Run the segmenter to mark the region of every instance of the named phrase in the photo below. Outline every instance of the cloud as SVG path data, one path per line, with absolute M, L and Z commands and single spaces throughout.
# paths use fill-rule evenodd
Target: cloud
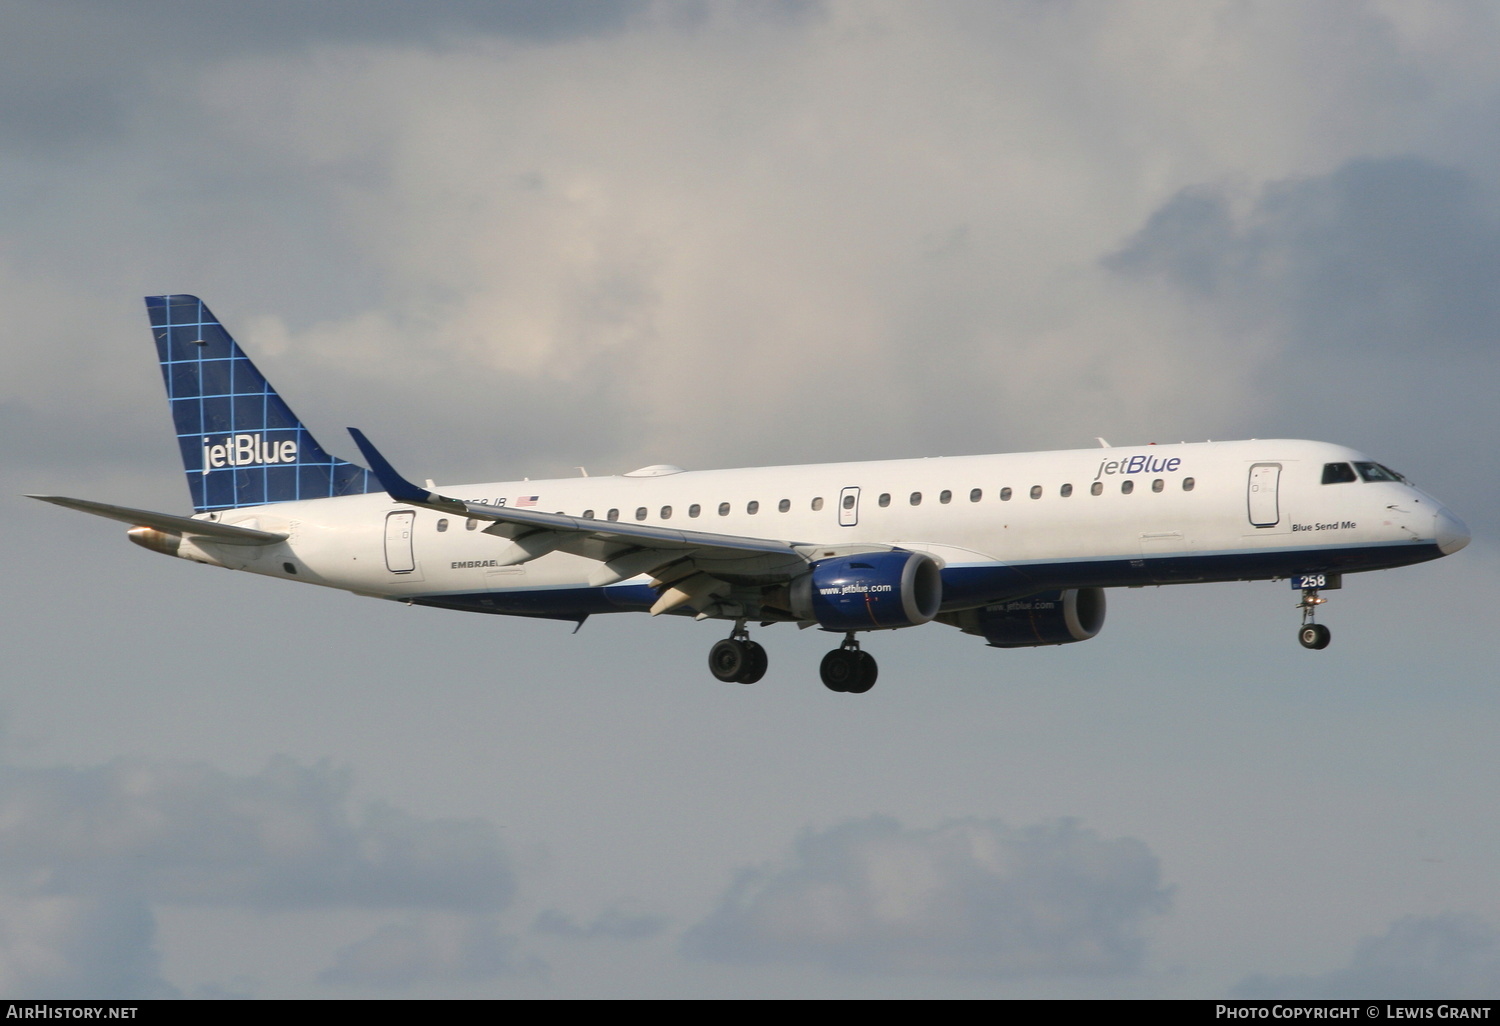
M 383 926 L 368 938 L 339 950 L 335 965 L 318 976 L 321 983 L 393 989 L 403 989 L 419 983 L 457 983 L 489 980 L 512 975 L 538 975 L 545 972 L 547 966 L 535 957 L 517 953 L 516 939 L 502 933 L 495 917 L 430 913 Z
M 633 940 L 650 938 L 661 933 L 667 927 L 667 920 L 663 917 L 643 912 L 632 911 L 616 905 L 606 909 L 588 924 L 580 924 L 572 917 L 556 909 L 546 909 L 538 915 L 531 928 L 533 932 L 575 939 L 598 939 Z
M 1395 922 L 1383 936 L 1364 939 L 1356 947 L 1350 967 L 1321 975 L 1251 976 L 1239 984 L 1231 995 L 1238 998 L 1313 1000 L 1342 998 L 1416 1000 L 1457 999 L 1492 999 L 1500 989 L 1500 930 L 1478 915 L 1453 912 L 1429 916 L 1409 916 Z
M 1139 933 L 1149 918 L 1167 911 L 1171 892 L 1161 884 L 1157 859 L 1136 839 L 1108 840 L 1068 819 L 1017 829 L 995 820 L 957 819 L 930 830 L 907 829 L 888 817 L 873 817 L 802 835 L 791 854 L 777 865 L 742 871 L 727 890 L 718 909 L 687 933 L 683 946 L 689 955 L 730 963 L 813 963 L 842 973 L 904 973 L 962 977 L 1009 977 L 1132 972 L 1141 967 L 1146 947 Z
M 327 765 L 305 766 L 279 757 L 257 776 L 237 777 L 201 764 L 176 764 L 143 759 L 121 759 L 96 768 L 0 769 L 0 842 L 11 863 L 43 869 L 62 891 L 112 890 L 156 901 L 186 904 L 226 904 L 265 909 L 341 906 L 366 908 L 405 907 L 499 910 L 508 904 L 516 887 L 508 858 L 492 828 L 480 822 L 424 820 L 377 803 L 354 816 L 348 808 L 349 777 Z
M 1492 285 L 1500 273 L 1500 219 L 1493 213 L 1493 198 L 1465 171 L 1414 157 L 1351 160 L 1330 174 L 1268 183 L 1242 217 L 1234 217 L 1226 190 L 1200 187 L 1184 190 L 1163 205 L 1106 265 L 1122 274 L 1165 278 L 1191 295 L 1218 303 L 1228 320 L 1268 319 L 1303 351 L 1326 348 L 1345 355 L 1419 350 L 1430 356 L 1446 351 L 1492 351 L 1500 337 L 1500 299 Z
M 422 819 L 381 804 L 350 810 L 348 773 L 277 757 L 259 774 L 238 777 L 207 766 L 134 758 L 83 768 L 0 768 L 0 990 L 15 996 L 167 996 L 173 989 L 159 977 L 154 907 L 213 906 L 275 911 L 318 909 L 407 909 L 419 916 L 343 953 L 333 974 L 351 978 L 392 952 L 434 946 L 431 958 L 455 971 L 478 972 L 511 959 L 492 918 L 509 905 L 516 886 L 511 861 L 492 828 L 482 822 Z M 455 949 L 468 961 L 453 962 Z
M 102 893 L 59 893 L 43 881 L 9 880 L 0 885 L 0 992 L 13 999 L 90 998 L 108 999 L 163 998 L 178 996 L 178 991 L 161 977 L 154 915 L 137 896 Z

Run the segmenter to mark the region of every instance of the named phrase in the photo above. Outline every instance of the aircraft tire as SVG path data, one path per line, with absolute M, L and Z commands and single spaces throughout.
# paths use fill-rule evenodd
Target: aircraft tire
M 741 684 L 753 684 L 758 682 L 764 675 L 768 667 L 768 656 L 763 646 L 753 641 L 743 641 L 746 657 L 745 668 L 736 679 Z
M 746 644 L 731 638 L 721 640 L 712 647 L 708 659 L 710 670 L 714 677 L 723 682 L 738 682 L 750 666 L 751 660 Z
M 1298 639 L 1300 644 L 1305 648 L 1316 650 L 1325 649 L 1331 642 L 1331 632 L 1327 626 L 1319 624 L 1309 624 L 1302 627 L 1299 631 Z
M 835 649 L 826 654 L 820 665 L 820 675 L 823 683 L 829 690 L 841 693 L 847 692 L 849 683 L 855 679 L 858 668 L 855 653 L 842 649 Z
M 878 675 L 878 667 L 872 656 L 860 650 L 846 649 L 836 649 L 825 655 L 820 668 L 820 674 L 824 685 L 834 692 L 860 694 L 865 693 L 873 686 Z
M 858 666 L 857 681 L 846 686 L 845 690 L 849 693 L 856 694 L 862 694 L 868 692 L 874 685 L 878 676 L 878 663 L 868 652 L 860 651 L 856 653 Z

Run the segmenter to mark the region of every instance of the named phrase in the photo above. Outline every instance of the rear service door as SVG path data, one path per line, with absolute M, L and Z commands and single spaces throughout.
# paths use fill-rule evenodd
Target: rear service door
M 388 513 L 385 523 L 385 556 L 388 569 L 394 573 L 411 573 L 415 567 L 412 541 L 413 527 L 415 515 L 414 511 L 399 511 Z

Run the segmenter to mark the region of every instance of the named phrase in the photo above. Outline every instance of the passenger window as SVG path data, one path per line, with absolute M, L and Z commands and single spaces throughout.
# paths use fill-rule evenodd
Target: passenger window
M 718 514 L 721 516 L 725 516 L 729 515 L 731 507 L 729 502 L 722 502 L 718 508 Z
M 1339 462 L 1325 464 L 1322 473 L 1322 484 L 1326 485 L 1330 484 L 1356 482 L 1357 478 L 1353 467 L 1347 463 Z
M 619 512 L 618 508 L 611 508 L 607 514 L 607 519 L 610 521 L 618 521 L 619 517 Z
M 1061 486 L 1060 492 L 1061 497 L 1070 497 L 1073 492 L 1073 487 L 1071 483 L 1066 483 Z
M 1121 494 L 1131 494 L 1133 491 L 1134 484 L 1133 480 L 1129 480 L 1127 479 L 1121 483 Z
M 690 505 L 688 511 L 689 518 L 698 518 L 701 513 L 701 506 L 697 503 Z
M 891 500 L 891 495 L 888 493 L 882 493 L 878 499 L 878 505 L 881 507 L 889 507 Z
M 913 492 L 910 496 L 909 501 L 911 506 L 917 506 L 921 504 L 922 498 L 921 492 Z
M 660 516 L 662 520 L 671 519 L 673 508 L 669 505 L 661 507 Z
M 1153 479 L 1152 486 L 1152 491 L 1158 493 L 1163 491 L 1164 487 L 1164 479 Z
M 1102 482 L 1096 481 L 1091 484 L 1090 490 L 1091 494 L 1097 496 L 1102 494 L 1103 488 Z
M 448 530 L 449 522 L 446 518 L 440 518 L 436 524 L 436 528 L 437 532 L 442 533 L 446 532 Z
M 852 510 L 855 505 L 856 498 L 854 494 L 850 493 L 843 496 L 842 503 L 843 510 Z
M 1192 477 L 1183 478 L 1182 487 L 1184 491 L 1192 491 L 1195 486 L 1195 479 Z
M 819 511 L 823 508 L 824 502 L 823 497 L 814 497 L 811 502 L 811 509 L 814 511 Z
M 647 514 L 647 507 L 638 507 L 635 513 L 635 519 L 638 521 L 645 521 Z
M 471 518 L 466 520 L 466 530 L 473 531 L 477 529 L 480 523 L 479 519 Z
M 759 503 L 755 500 L 747 502 L 747 514 L 754 515 L 758 513 L 759 509 Z
M 778 511 L 782 513 L 789 512 L 791 504 L 789 499 L 782 499 L 778 504 Z
M 1042 485 L 1035 485 L 1030 490 L 1030 497 L 1035 500 L 1041 498 L 1043 493 Z
M 976 503 L 982 500 L 982 489 L 976 488 L 971 490 L 969 498 L 972 503 Z
M 952 494 L 951 490 L 946 490 L 946 489 L 940 492 L 939 501 L 943 504 L 950 504 L 952 499 Z
M 588 509 L 582 512 L 582 519 L 594 519 L 594 510 Z
M 1012 497 L 1013 493 L 1011 487 L 1005 487 L 1000 490 L 999 497 L 1001 501 L 1009 501 Z

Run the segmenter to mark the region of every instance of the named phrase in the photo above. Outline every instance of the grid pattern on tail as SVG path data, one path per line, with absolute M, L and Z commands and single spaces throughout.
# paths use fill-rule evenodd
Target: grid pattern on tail
M 146 301 L 194 508 L 201 512 L 305 499 L 360 494 L 381 490 L 379 484 L 366 469 L 326 453 L 204 304 L 193 295 L 148 296 Z

